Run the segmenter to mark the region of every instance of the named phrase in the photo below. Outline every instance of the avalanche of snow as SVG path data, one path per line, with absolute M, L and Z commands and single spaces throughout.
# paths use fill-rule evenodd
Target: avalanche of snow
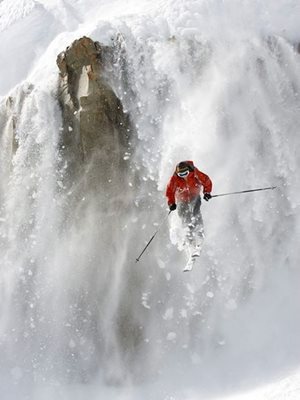
M 29 95 L 22 109 L 17 132 L 19 145 L 10 169 L 6 169 L 8 141 L 5 130 L 0 132 L 1 157 L 0 162 L 0 386 L 2 400 L 94 399 L 171 400 L 226 399 L 231 400 L 295 400 L 300 398 L 300 258 L 298 248 L 300 236 L 299 160 L 300 92 L 300 4 L 298 0 L 125 0 L 1 0 L 0 5 L 0 119 L 9 96 Z M 125 229 L 116 235 L 114 251 L 110 253 L 98 238 L 101 226 L 98 209 L 91 206 L 79 227 L 75 223 L 68 235 L 63 228 L 63 213 L 71 193 L 64 193 L 64 169 L 57 150 L 61 126 L 60 110 L 55 98 L 57 75 L 56 56 L 74 40 L 84 35 L 108 45 L 119 43 L 120 58 L 124 52 L 128 66 L 128 91 L 122 84 L 122 70 L 117 63 L 112 85 L 134 122 L 139 140 L 133 162 L 143 170 L 145 184 L 149 182 L 147 200 L 153 200 L 145 221 L 137 215 L 130 215 Z M 205 240 L 200 260 L 190 274 L 181 273 L 185 262 L 181 247 L 174 246 L 181 227 L 174 212 L 169 219 L 170 238 L 166 222 L 138 265 L 134 263 L 137 254 L 151 236 L 166 213 L 164 189 L 176 163 L 183 159 L 192 159 L 198 168 L 211 176 L 216 193 L 276 185 L 277 190 L 213 199 L 201 206 L 205 227 Z M 121 354 L 114 314 L 122 305 L 137 323 L 143 342 L 133 349 L 129 347 L 124 361 Z M 125 265 L 130 254 L 133 261 L 130 268 L 136 268 L 135 277 L 128 291 Z M 109 343 L 107 354 L 97 354 L 95 348 L 101 336 Z M 127 359 L 135 358 L 135 372 L 127 374 Z M 19 237 L 26 228 L 30 233 L 22 244 Z M 13 105 L 12 115 L 19 115 L 19 103 Z M 93 369 L 93 379 L 80 373 Z M 111 270 L 101 273 L 99 266 L 111 266 Z M 145 197 L 145 191 L 140 191 L 136 204 Z

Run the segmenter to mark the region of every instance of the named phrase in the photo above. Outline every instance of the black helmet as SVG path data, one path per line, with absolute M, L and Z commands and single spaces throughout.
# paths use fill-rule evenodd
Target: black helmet
M 184 161 L 178 163 L 176 167 L 176 173 L 178 176 L 183 178 L 184 177 L 188 176 L 189 173 L 192 169 L 188 162 Z

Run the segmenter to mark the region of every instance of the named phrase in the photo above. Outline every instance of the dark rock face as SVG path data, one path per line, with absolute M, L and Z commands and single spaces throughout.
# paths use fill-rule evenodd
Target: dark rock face
M 8 159 L 11 160 L 12 156 L 15 152 L 17 144 L 15 137 L 16 125 L 16 116 L 14 112 L 14 98 L 10 96 L 7 99 L 5 104 L 3 104 L 0 110 L 0 119 L 1 141 L 1 147 L 5 152 Z
M 139 370 L 139 351 L 144 340 L 142 329 L 143 317 L 136 306 L 140 298 L 140 284 L 143 275 L 138 276 L 132 265 L 136 251 L 134 242 L 136 221 L 130 222 L 135 206 L 134 200 L 136 187 L 129 162 L 131 152 L 132 129 L 128 115 L 124 111 L 120 101 L 108 83 L 112 66 L 113 50 L 84 37 L 76 41 L 57 57 L 57 63 L 60 71 L 58 97 L 60 109 L 52 94 L 28 84 L 21 85 L 13 95 L 0 104 L 0 146 L 3 151 L 0 161 L 3 178 L 0 183 L 0 202 L 4 203 L 11 172 L 13 185 L 21 190 L 11 192 L 17 199 L 7 211 L 15 210 L 17 215 L 10 221 L 12 231 L 17 233 L 18 250 L 13 246 L 11 259 L 13 263 L 24 263 L 24 272 L 30 267 L 30 280 L 19 279 L 23 286 L 16 291 L 20 300 L 10 315 L 18 315 L 25 327 L 30 323 L 31 315 L 38 320 L 35 310 L 24 313 L 24 298 L 35 297 L 35 288 L 45 294 L 40 297 L 38 314 L 42 309 L 49 313 L 49 319 L 39 324 L 19 353 L 20 360 L 38 359 L 42 353 L 38 343 L 45 342 L 45 371 L 55 366 L 55 373 L 60 379 L 88 381 L 102 369 L 106 380 L 112 384 L 121 383 L 129 372 Z M 42 290 L 56 269 L 67 278 L 63 286 L 57 285 L 53 288 L 53 303 L 48 299 L 47 290 Z M 37 238 L 40 244 L 29 246 Z M 23 329 L 15 334 L 23 338 Z M 34 280 L 41 275 L 41 281 Z M 30 348 L 30 358 L 26 353 Z M 26 250 L 19 246 L 23 243 Z
M 84 278 L 88 286 L 88 294 L 84 295 L 86 304 L 82 304 L 82 309 L 90 309 L 93 303 L 96 308 L 91 313 L 92 326 L 98 326 L 96 334 L 91 333 L 91 340 L 95 348 L 95 353 L 86 364 L 85 371 L 89 376 L 100 361 L 104 368 L 107 380 L 112 383 L 122 381 L 124 371 L 128 370 L 139 345 L 143 340 L 140 329 L 140 320 L 132 313 L 129 295 L 130 283 L 131 257 L 127 256 L 127 248 L 122 230 L 133 207 L 133 189 L 129 183 L 132 179 L 128 158 L 131 153 L 130 143 L 132 130 L 128 115 L 124 113 L 121 102 L 107 82 L 107 64 L 112 58 L 112 49 L 84 37 L 76 41 L 57 57 L 57 64 L 60 70 L 59 85 L 59 101 L 62 112 L 62 130 L 60 148 L 61 159 L 68 163 L 65 186 L 70 186 L 73 195 L 69 199 L 73 204 L 68 203 L 71 225 L 76 219 L 87 228 L 85 240 L 92 244 L 86 256 L 87 261 L 82 261 L 86 268 Z M 98 322 L 99 308 L 106 314 L 107 307 L 111 310 L 107 321 L 104 317 Z M 115 328 L 109 328 L 109 335 L 103 333 L 112 323 Z M 117 281 L 122 275 L 122 289 Z M 116 364 L 121 372 L 115 372 Z M 123 362 L 126 368 L 119 368 Z M 118 291 L 114 292 L 113 287 L 118 287 Z
M 128 115 L 124 114 L 121 102 L 106 82 L 103 76 L 104 66 L 103 60 L 110 51 L 110 49 L 86 37 L 76 40 L 75 42 L 57 57 L 57 62 L 60 72 L 60 84 L 59 100 L 63 114 L 63 124 L 62 147 L 67 158 L 74 170 L 84 165 L 86 181 L 91 189 L 96 188 L 99 182 L 105 186 L 108 182 L 110 187 L 121 184 L 123 180 L 119 172 L 126 168 L 124 156 L 129 147 L 130 125 Z

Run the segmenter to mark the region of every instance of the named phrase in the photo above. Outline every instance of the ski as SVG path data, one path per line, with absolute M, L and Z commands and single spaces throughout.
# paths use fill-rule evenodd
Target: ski
M 187 272 L 192 270 L 195 263 L 196 259 L 200 257 L 200 254 L 196 253 L 192 255 L 189 259 L 184 269 L 183 268 L 183 272 Z

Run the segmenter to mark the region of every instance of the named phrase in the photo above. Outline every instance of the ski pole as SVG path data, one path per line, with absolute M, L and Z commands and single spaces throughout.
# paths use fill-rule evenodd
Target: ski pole
M 259 191 L 269 190 L 273 190 L 277 187 L 275 186 L 271 187 L 262 188 L 247 190 L 234 192 L 219 194 L 210 196 L 213 198 L 214 197 L 219 197 L 228 195 L 239 194 L 252 192 Z
M 156 235 L 159 231 L 162 226 L 168 218 L 171 212 L 172 211 L 169 211 L 166 217 L 162 220 L 161 224 L 160 224 L 155 232 L 146 245 L 140 254 L 136 259 L 136 262 L 138 262 L 143 254 L 150 244 Z

